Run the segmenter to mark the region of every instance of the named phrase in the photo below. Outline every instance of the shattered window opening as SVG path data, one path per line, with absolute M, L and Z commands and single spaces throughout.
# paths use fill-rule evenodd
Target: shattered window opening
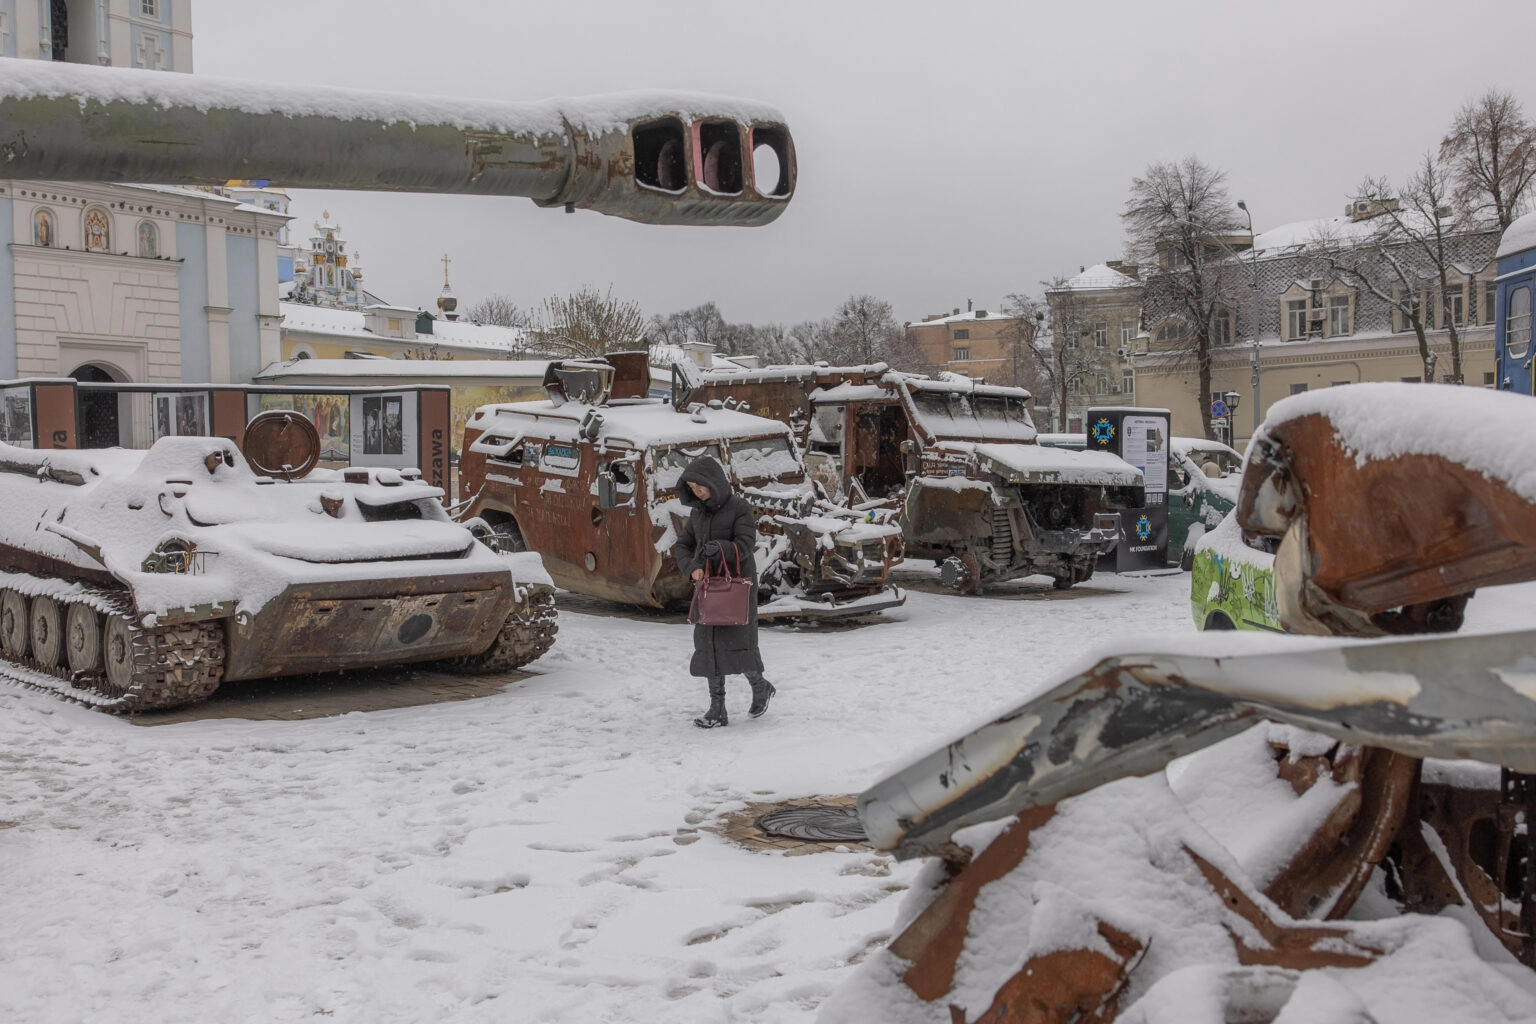
M 678 478 L 690 462 L 697 458 L 707 455 L 723 463 L 721 448 L 717 442 L 698 445 L 679 445 L 655 449 L 653 453 L 656 470 L 655 475 L 656 486 L 663 490 L 675 490 Z

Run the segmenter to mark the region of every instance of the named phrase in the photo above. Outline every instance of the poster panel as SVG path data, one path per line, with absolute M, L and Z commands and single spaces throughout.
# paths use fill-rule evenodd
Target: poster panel
M 35 448 L 31 390 L 28 386 L 0 389 L 0 441 L 19 447 Z
M 209 436 L 208 397 L 205 392 L 174 392 L 170 393 L 155 393 L 154 398 L 154 435 L 156 440 L 168 436 Z
M 259 411 L 288 410 L 297 412 L 309 419 L 316 429 L 320 439 L 320 462 L 347 462 L 351 460 L 351 402 L 348 396 L 318 393 L 314 394 L 260 394 L 259 399 Z
M 358 466 L 417 467 L 419 448 L 417 406 L 414 393 L 403 393 L 351 396 L 351 463 Z

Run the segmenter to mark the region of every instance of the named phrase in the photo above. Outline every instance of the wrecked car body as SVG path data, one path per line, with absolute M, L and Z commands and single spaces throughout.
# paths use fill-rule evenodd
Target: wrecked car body
M 256 473 L 233 442 L 218 437 L 164 437 L 147 450 L 34 451 L 0 444 L 0 504 L 8 511 L 0 525 L 0 652 L 12 677 L 109 711 L 132 712 L 199 702 L 225 682 L 446 659 L 467 671 L 492 671 L 524 664 L 548 650 L 555 631 L 551 587 L 517 585 L 503 560 L 446 515 L 440 489 L 421 483 L 419 472 L 376 469 L 294 471 L 292 458 L 277 478 Z M 290 413 L 266 413 L 252 424 L 259 437 L 263 421 L 301 422 Z
M 1024 389 L 980 384 L 951 373 L 934 378 L 897 372 L 877 364 L 863 367 L 787 367 L 759 371 L 698 373 L 679 367 L 674 371 L 675 402 L 738 401 L 797 429 L 807 448 L 807 463 L 831 496 L 899 501 L 907 554 L 935 559 L 941 565 L 944 583 L 964 592 L 980 593 L 985 584 L 1035 574 L 1049 575 L 1060 589 L 1089 579 L 1098 558 L 1114 549 L 1119 535 L 1118 509 L 1138 507 L 1142 499 L 1142 475 L 1122 460 L 1106 454 L 1046 448 L 1038 444 Z
M 1367 385 L 1278 402 L 1254 441 L 1233 523 L 1255 541 L 1281 539 L 1275 570 L 1286 627 L 1331 636 L 1281 637 L 1220 631 L 1090 659 L 1052 686 L 890 773 L 859 797 L 859 814 L 874 845 L 902 857 L 936 857 L 935 887 L 871 970 L 891 982 L 884 1017 L 1072 1022 L 1154 1019 L 1160 991 L 1190 970 L 1224 970 L 1216 1019 L 1276 1019 L 1316 968 L 1362 968 L 1418 942 L 1433 947 L 1444 910 L 1536 970 L 1536 854 L 1527 823 L 1536 819 L 1536 629 L 1485 635 L 1366 639 L 1452 629 L 1473 587 L 1536 579 L 1528 538 L 1536 524 L 1536 461 L 1527 450 L 1480 444 L 1529 419 L 1529 400 L 1448 385 Z M 1165 903 L 1166 917 L 1116 915 L 1082 882 L 1084 851 L 1073 856 L 1073 818 L 1094 849 L 1115 861 L 1116 883 L 1179 892 Z M 1135 817 L 1132 840 L 1121 845 L 1080 823 L 1114 821 L 1110 807 Z M 1375 908 L 1395 907 L 1394 930 L 1349 912 L 1370 886 Z M 1158 944 L 1200 948 L 1193 965 L 1149 957 Z M 1203 908 L 1177 923 L 1177 908 Z
M 693 458 L 708 455 L 722 462 L 738 493 L 751 504 L 758 519 L 759 618 L 818 619 L 865 615 L 902 604 L 905 595 L 887 583 L 890 570 L 902 557 L 901 531 L 893 510 L 879 505 L 840 507 L 816 497 L 790 431 L 783 423 L 725 407 L 684 409 L 647 397 L 648 371 L 644 353 L 622 353 L 600 361 L 565 361 L 552 364 L 546 378 L 547 401 L 483 406 L 467 421 L 460 487 L 468 497 L 465 512 L 508 549 L 537 551 L 556 584 L 574 592 L 646 608 L 686 607 L 693 588 L 672 560 L 671 549 L 688 514 L 675 492 L 680 473 Z

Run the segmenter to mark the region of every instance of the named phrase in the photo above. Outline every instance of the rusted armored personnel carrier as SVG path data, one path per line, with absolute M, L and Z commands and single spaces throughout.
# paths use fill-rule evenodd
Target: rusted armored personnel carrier
M 1306 803 L 1311 809 L 1255 847 L 1251 824 L 1212 818 L 1179 834 L 1137 835 L 1121 867 L 1144 878 L 1113 880 L 1121 893 L 1151 883 L 1184 886 L 1181 904 L 1210 908 L 1201 922 L 1225 930 L 1231 948 L 1200 959 L 1241 983 L 1224 990 L 1226 1020 L 1276 1019 L 1304 971 L 1364 967 L 1395 954 L 1406 932 L 1373 930 L 1372 918 L 1402 912 L 1449 916 L 1473 933 L 1467 948 L 1503 946 L 1514 959 L 1536 970 L 1536 850 L 1528 824 L 1536 819 L 1536 629 L 1474 636 L 1427 636 L 1363 643 L 1220 632 L 1100 658 L 987 723 L 900 768 L 860 796 L 859 811 L 874 845 L 902 857 L 935 856 L 947 861 L 946 881 L 894 941 L 877 969 L 899 977 L 889 1005 L 861 1011 L 886 1018 L 1051 1022 L 1110 1021 L 1170 969 L 1147 950 L 1181 946 L 1179 925 L 1116 912 L 1087 892 L 1001 930 L 995 894 L 1032 886 L 1041 900 L 1076 880 L 1044 868 L 1034 849 L 1061 838 L 1054 824 L 1081 811 L 1062 803 L 1125 776 L 1158 774 L 1175 756 L 1194 754 L 1147 798 L 1179 792 L 1213 744 L 1269 720 L 1268 736 L 1235 748 L 1212 783 L 1219 791 L 1237 777 L 1263 781 L 1265 764 L 1287 785 L 1253 793 L 1254 804 L 1272 802 L 1279 815 L 1217 798 L 1214 804 L 1274 822 Z M 1286 628 L 1329 636 L 1368 637 L 1454 630 L 1473 588 L 1536 579 L 1536 456 L 1506 439 L 1525 436 L 1533 414 L 1530 398 L 1450 385 L 1364 384 L 1278 402 L 1252 443 L 1236 515 L 1247 536 L 1283 539 L 1275 568 Z M 1161 806 L 1165 821 L 1205 798 L 1199 790 Z M 1222 847 L 1210 839 L 1230 828 L 1250 845 Z M 1361 916 L 1349 912 L 1370 886 L 1375 907 Z M 1096 850 L 1114 849 L 1117 839 L 1095 831 Z M 997 967 L 980 980 L 975 964 Z
M 980 593 L 985 584 L 1035 574 L 1050 575 L 1061 589 L 1089 579 L 1100 556 L 1113 550 L 1119 539 L 1119 509 L 1140 507 L 1142 474 L 1118 458 L 1101 453 L 1049 448 L 1037 444 L 1026 390 L 980 384 L 952 373 L 931 377 L 896 372 L 878 364 L 864 367 L 796 367 L 743 371 L 693 371 L 679 365 L 674 373 L 674 402 L 740 401 L 795 428 L 806 447 L 808 467 L 831 493 L 865 499 L 899 499 L 907 555 L 932 558 L 942 564 L 944 583 L 965 592 Z
M 860 616 L 901 604 L 905 596 L 887 582 L 892 565 L 901 559 L 901 532 L 894 509 L 881 504 L 843 507 L 817 498 L 787 425 L 722 405 L 680 408 L 647 396 L 649 376 L 645 353 L 624 353 L 599 361 L 552 363 L 545 381 L 548 400 L 481 407 L 467 422 L 459 486 L 468 503 L 465 513 L 506 548 L 538 551 L 556 584 L 575 592 L 635 605 L 662 608 L 686 606 L 693 590 L 670 554 L 688 511 L 674 494 L 678 477 L 690 460 L 707 454 L 721 461 L 739 493 L 751 503 L 759 520 L 760 619 Z
M 419 472 L 382 469 L 315 470 L 280 459 L 271 476 L 258 475 L 233 443 L 220 438 L 166 437 L 147 450 L 35 451 L 0 444 L 0 650 L 14 677 L 108 710 L 131 713 L 206 699 L 222 682 L 445 659 L 465 671 L 494 671 L 523 665 L 547 651 L 555 633 L 552 588 L 539 584 L 518 586 L 502 559 L 447 516 L 440 489 L 421 484 Z M 272 439 L 263 424 L 314 431 L 295 413 L 267 413 L 252 423 L 252 437 Z

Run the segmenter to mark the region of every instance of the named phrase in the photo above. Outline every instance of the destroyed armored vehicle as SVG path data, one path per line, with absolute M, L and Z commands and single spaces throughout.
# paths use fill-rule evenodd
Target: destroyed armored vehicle
M 686 607 L 693 591 L 670 553 L 689 510 L 676 498 L 677 479 L 690 460 L 707 455 L 721 461 L 737 492 L 751 504 L 758 518 L 759 618 L 817 619 L 864 615 L 901 604 L 905 595 L 887 583 L 890 570 L 903 553 L 895 509 L 880 505 L 844 507 L 818 498 L 786 425 L 730 407 L 679 408 L 648 396 L 649 374 L 645 353 L 620 353 L 601 361 L 567 361 L 551 364 L 544 381 L 549 400 L 484 406 L 468 419 L 459 479 L 467 518 L 506 550 L 536 550 L 558 587 L 608 600 L 655 608 Z
M 165 437 L 148 450 L 35 451 L 0 444 L 0 652 L 11 676 L 110 711 L 133 712 L 192 703 L 208 697 L 223 682 L 446 659 L 465 671 L 490 671 L 521 666 L 548 650 L 555 632 L 552 587 L 516 585 L 505 561 L 447 516 L 440 489 L 421 484 L 419 472 L 382 469 L 312 470 L 280 464 L 277 478 L 257 474 L 233 442 L 220 438 Z M 309 425 L 300 417 L 279 411 L 253 420 L 253 436 L 261 436 L 260 421 Z
M 1536 963 L 1536 692 L 1536 630 L 1354 642 L 1333 639 L 1454 630 L 1473 589 L 1536 579 L 1536 455 L 1506 439 L 1524 435 L 1533 416 L 1529 398 L 1446 384 L 1358 384 L 1276 402 L 1252 443 L 1234 518 L 1206 540 L 1280 544 L 1273 564 L 1279 621 L 1299 638 L 1205 632 L 1196 642 L 1164 637 L 1088 660 L 1060 681 L 894 771 L 859 797 L 859 814 L 876 848 L 945 861 L 888 951 L 870 960 L 859 991 L 885 1001 L 846 1000 L 823 1015 L 830 1021 L 870 1019 L 1068 1022 L 1165 1019 L 1149 1010 L 1182 971 L 1186 999 L 1214 1000 L 1212 1012 L 1187 1004 L 1166 1019 L 1370 1021 L 1392 993 L 1348 983 L 1349 970 L 1400 957 L 1398 971 L 1421 971 L 1414 947 L 1486 970 L 1478 981 L 1452 972 L 1467 993 L 1505 984 L 1502 1020 L 1529 1019 L 1534 980 L 1500 977 Z M 1125 912 L 1103 891 L 1175 894 L 1157 909 Z M 1331 1016 L 1318 1001 L 1327 976 L 1349 985 L 1351 1012 Z M 1488 1014 L 1429 1015 L 1399 1004 L 1394 1019 L 1489 1019 Z
M 944 583 L 965 592 L 980 593 L 985 584 L 1035 574 L 1049 575 L 1061 589 L 1089 579 L 1099 557 L 1112 551 L 1119 540 L 1119 509 L 1140 507 L 1144 483 L 1140 471 L 1110 454 L 1047 448 L 1038 444 L 1025 389 L 985 385 L 948 372 L 935 378 L 897 372 L 878 364 L 864 367 L 794 367 L 752 371 L 694 371 L 679 365 L 674 371 L 674 401 L 681 405 L 710 401 L 740 401 L 795 428 L 807 449 L 806 463 L 833 496 L 850 495 L 856 500 L 885 499 L 899 502 L 907 555 L 931 558 L 942 565 Z

